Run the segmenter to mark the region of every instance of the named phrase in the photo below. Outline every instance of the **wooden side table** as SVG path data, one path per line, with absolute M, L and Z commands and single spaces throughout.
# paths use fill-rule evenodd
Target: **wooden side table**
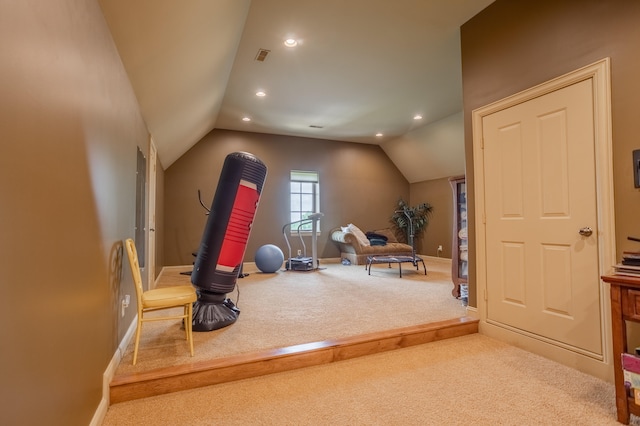
M 633 277 L 618 275 L 601 276 L 604 281 L 610 284 L 612 325 L 612 336 L 614 369 L 617 415 L 617 421 L 628 425 L 631 413 L 640 417 L 640 406 L 635 403 L 633 395 L 629 395 L 624 383 L 621 354 L 627 352 L 627 334 L 626 321 L 640 322 L 640 277 Z

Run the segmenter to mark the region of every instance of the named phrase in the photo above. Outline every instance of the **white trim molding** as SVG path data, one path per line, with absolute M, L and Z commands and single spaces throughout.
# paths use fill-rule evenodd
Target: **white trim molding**
M 110 384 L 132 338 L 135 332 L 137 324 L 137 313 L 134 318 L 107 367 L 103 375 L 102 398 L 94 415 L 90 423 L 91 426 L 100 426 L 103 422 L 110 404 Z
M 492 336 L 548 357 L 608 381 L 613 381 L 611 330 L 610 298 L 609 285 L 600 280 L 600 301 L 603 355 L 601 360 L 590 358 L 539 338 L 487 321 L 487 288 L 485 216 L 485 187 L 483 141 L 483 117 L 582 81 L 591 79 L 594 102 L 594 124 L 596 184 L 597 199 L 599 271 L 601 276 L 609 272 L 616 259 L 613 178 L 610 70 L 610 61 L 608 57 L 594 63 L 539 85 L 472 111 L 475 218 L 475 238 L 477 309 L 480 321 L 479 328 L 481 333 Z

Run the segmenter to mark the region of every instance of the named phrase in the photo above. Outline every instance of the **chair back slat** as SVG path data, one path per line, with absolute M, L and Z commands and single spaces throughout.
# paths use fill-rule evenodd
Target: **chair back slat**
M 129 237 L 125 242 L 127 252 L 136 291 L 136 295 L 138 304 L 138 309 L 140 310 L 142 306 L 142 296 L 143 292 L 142 281 L 138 259 L 137 252 L 134 241 Z

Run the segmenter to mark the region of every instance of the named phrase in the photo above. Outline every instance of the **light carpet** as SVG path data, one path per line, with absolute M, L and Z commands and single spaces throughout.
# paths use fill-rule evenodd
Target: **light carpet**
M 143 327 L 137 365 L 132 365 L 133 341 L 129 345 L 117 370 L 116 375 L 196 362 L 261 350 L 346 337 L 462 317 L 466 315 L 466 308 L 451 293 L 450 263 L 443 259 L 425 258 L 428 275 L 416 270 L 409 264 L 403 264 L 403 277 L 399 278 L 398 265 L 375 265 L 369 276 L 362 265 L 321 264 L 321 270 L 306 272 L 280 271 L 273 274 L 253 272 L 237 281 L 238 296 L 236 290 L 227 296 L 238 303 L 241 313 L 236 323 L 222 329 L 209 332 L 194 332 L 194 357 L 189 356 L 188 348 L 180 322 L 165 321 L 146 323 Z M 160 285 L 190 285 L 190 277 L 178 273 L 191 267 L 166 269 L 160 279 Z
M 614 388 L 611 384 L 568 367 L 485 336 L 475 334 L 313 367 L 116 404 L 108 409 L 103 425 L 300 425 L 612 425 L 620 425 L 616 421 Z M 638 425 L 638 419 L 632 416 L 632 425 Z

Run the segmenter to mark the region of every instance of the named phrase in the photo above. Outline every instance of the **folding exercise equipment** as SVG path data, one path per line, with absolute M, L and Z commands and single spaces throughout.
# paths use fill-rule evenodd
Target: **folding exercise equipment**
M 286 261 L 286 270 L 303 271 L 308 271 L 318 269 L 319 265 L 317 250 L 317 241 L 318 221 L 324 214 L 319 212 L 310 215 L 306 218 L 301 220 L 292 222 L 284 225 L 282 230 L 288 249 L 288 257 Z M 287 229 L 290 229 L 293 224 L 298 224 L 297 233 L 303 248 L 300 255 L 296 257 L 292 257 L 291 245 L 287 236 Z M 306 246 L 300 230 L 301 226 L 309 223 L 312 225 L 311 239 L 312 257 L 307 257 Z

